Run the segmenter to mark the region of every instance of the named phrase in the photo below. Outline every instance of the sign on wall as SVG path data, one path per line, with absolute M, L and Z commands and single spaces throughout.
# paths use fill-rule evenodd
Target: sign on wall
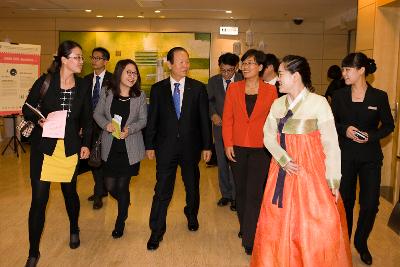
M 40 74 L 40 55 L 41 45 L 22 44 L 13 44 L 2 42 L 0 42 L 0 116 L 15 114 L 20 114 L 22 106 L 33 84 Z

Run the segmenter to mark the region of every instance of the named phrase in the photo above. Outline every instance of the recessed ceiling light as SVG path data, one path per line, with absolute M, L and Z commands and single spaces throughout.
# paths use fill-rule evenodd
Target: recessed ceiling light
M 156 13 L 160 13 L 162 11 L 158 10 L 153 11 Z
M 97 18 L 102 18 L 104 16 L 102 15 L 96 15 Z
M 162 18 L 162 19 L 166 17 L 162 15 L 162 16 L 159 17 Z
M 117 18 L 124 18 L 124 16 L 122 15 L 117 15 Z
M 144 18 L 144 16 L 142 15 L 138 15 L 138 18 Z
M 89 13 L 93 11 L 89 9 L 87 9 L 86 8 L 85 12 Z
M 233 12 L 230 10 L 226 10 L 225 13 L 230 14 Z
M 234 17 L 230 17 L 230 19 L 234 19 Z

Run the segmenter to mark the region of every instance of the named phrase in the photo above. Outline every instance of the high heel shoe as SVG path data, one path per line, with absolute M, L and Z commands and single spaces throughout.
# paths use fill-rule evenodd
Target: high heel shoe
M 70 240 L 69 245 L 71 249 L 75 249 L 79 247 L 80 245 L 80 243 L 79 232 L 77 233 L 70 234 Z
M 36 267 L 40 257 L 40 252 L 37 257 L 28 257 L 27 261 L 25 265 L 25 267 Z

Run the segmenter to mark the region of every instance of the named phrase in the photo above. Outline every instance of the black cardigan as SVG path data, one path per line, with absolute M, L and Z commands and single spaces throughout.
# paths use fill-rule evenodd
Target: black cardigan
M 351 93 L 351 87 L 349 86 L 334 92 L 332 100 L 332 109 L 335 119 L 336 127 L 339 138 L 339 143 L 342 153 L 342 160 L 348 160 L 357 159 L 363 161 L 378 161 L 383 159 L 383 156 L 379 141 L 391 133 L 394 129 L 394 121 L 392 116 L 387 94 L 384 91 L 374 88 L 369 83 L 365 96 L 364 101 L 360 103 L 362 111 L 361 113 L 354 112 Z M 368 133 L 368 142 L 363 144 L 358 143 L 346 137 L 346 131 L 349 126 L 354 126 L 360 130 Z
M 73 100 L 70 114 L 66 122 L 65 136 L 64 140 L 66 157 L 75 154 L 79 154 L 81 146 L 90 147 L 92 126 L 92 113 L 90 100 L 91 98 L 91 93 L 87 84 L 83 78 L 75 77 L 75 87 L 76 93 Z M 46 138 L 42 137 L 42 129 L 37 123 L 39 118 L 25 104 L 22 110 L 25 119 L 36 123 L 36 125 L 31 135 L 30 141 L 34 151 L 38 151 L 51 156 L 56 146 L 57 139 L 51 138 Z M 52 75 L 51 81 L 47 92 L 43 98 L 40 109 L 42 114 L 46 117 L 51 112 L 61 110 L 60 97 L 60 75 L 59 71 Z M 26 102 L 36 107 L 39 100 L 40 89 L 45 79 L 46 75 L 42 75 L 33 85 L 27 98 Z M 79 135 L 79 132 L 82 127 L 83 133 L 82 139 Z

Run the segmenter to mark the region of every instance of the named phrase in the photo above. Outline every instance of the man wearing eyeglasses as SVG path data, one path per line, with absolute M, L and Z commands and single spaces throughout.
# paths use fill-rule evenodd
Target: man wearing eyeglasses
M 224 146 L 222 136 L 222 116 L 226 91 L 229 87 L 229 84 L 243 79 L 241 74 L 237 73 L 239 58 L 237 55 L 230 53 L 225 53 L 219 57 L 218 62 L 220 70 L 220 74 L 211 77 L 208 82 L 207 89 L 209 100 L 209 112 L 213 126 L 213 134 L 217 158 L 219 185 L 222 198 L 216 204 L 221 207 L 231 203 L 230 209 L 236 212 L 235 193 L 235 188 L 232 174 L 224 150 Z
M 86 76 L 85 77 L 91 89 L 92 93 L 92 97 L 91 101 L 92 105 L 92 109 L 94 110 L 100 97 L 100 92 L 108 83 L 112 79 L 112 74 L 106 70 L 106 66 L 109 61 L 110 57 L 110 53 L 106 49 L 102 47 L 97 47 L 92 50 L 91 63 L 94 72 Z M 91 167 L 92 174 L 94 178 L 94 194 L 89 197 L 88 200 L 93 202 L 93 209 L 99 209 L 103 207 L 102 197 L 108 196 L 104 185 L 104 179 L 101 166 L 97 168 Z M 93 124 L 92 147 L 99 137 L 101 133 L 101 129 L 93 119 Z

